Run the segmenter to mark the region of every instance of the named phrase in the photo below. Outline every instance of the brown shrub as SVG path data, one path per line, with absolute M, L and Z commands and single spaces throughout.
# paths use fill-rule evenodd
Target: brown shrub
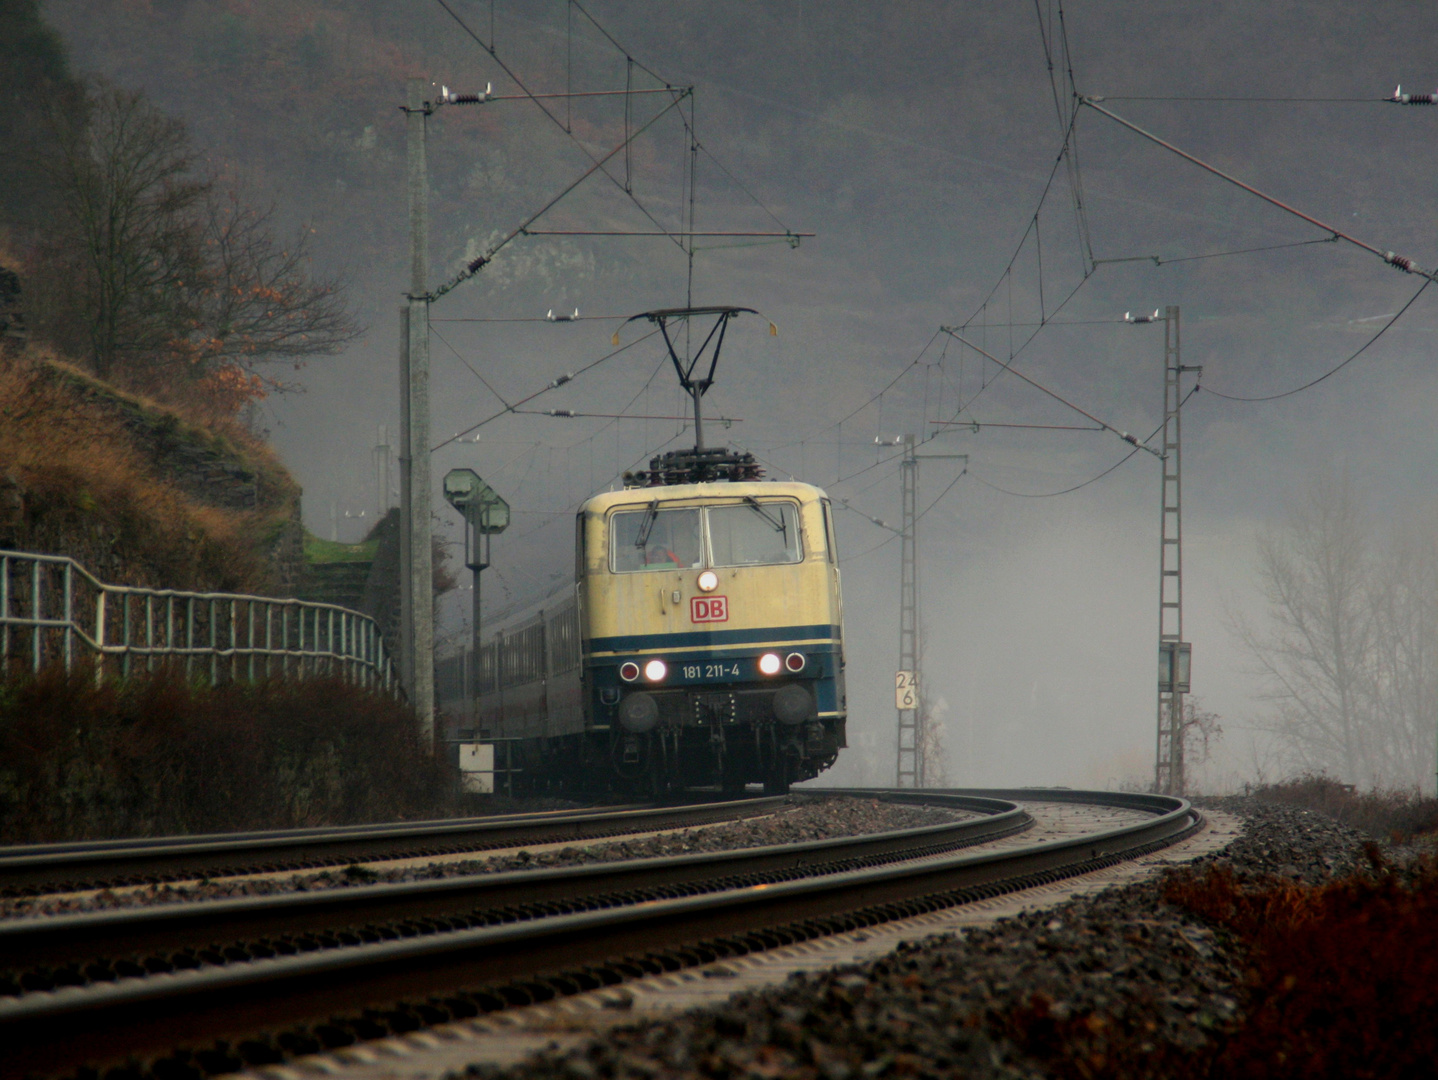
M 1391 838 L 1398 844 L 1413 836 L 1438 831 L 1438 799 L 1424 797 L 1413 791 L 1385 791 L 1359 792 L 1354 787 L 1324 776 L 1307 775 L 1277 784 L 1260 787 L 1252 792 L 1253 797 L 1265 802 L 1299 807 L 1324 813 L 1375 838 Z
M 1438 870 L 1428 861 L 1402 876 L 1384 865 L 1376 847 L 1369 850 L 1375 873 L 1349 877 L 1317 888 L 1282 879 L 1243 884 L 1226 866 L 1173 875 L 1166 884 L 1166 899 L 1234 932 L 1247 946 L 1252 964 L 1247 1020 L 1215 1062 L 1197 1074 L 1239 1078 L 1368 1078 L 1430 1075 L 1438 1053 L 1438 1026 L 1431 1021 L 1438 1008 Z
M 187 682 L 181 672 L 160 671 L 97 685 L 92 674 L 49 671 L 0 683 L 0 841 L 9 843 L 313 826 L 436 816 L 447 812 L 454 784 L 448 770 L 420 745 L 414 714 L 397 702 L 336 679 L 226 685 L 214 690 Z

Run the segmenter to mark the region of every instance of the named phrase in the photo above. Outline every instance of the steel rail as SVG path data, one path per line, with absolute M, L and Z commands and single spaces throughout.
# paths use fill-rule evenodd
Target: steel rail
M 1111 798 L 1076 792 L 1057 795 L 1065 801 L 1144 808 L 1155 814 L 1150 820 L 1093 834 L 976 854 L 942 856 L 773 884 L 277 958 L 26 995 L 0 1002 L 0 1044 L 8 1047 L 13 1069 L 48 1074 L 91 1063 L 164 1052 L 177 1046 L 203 1046 L 265 1030 L 290 1029 L 306 1018 L 324 1018 L 399 1001 L 427 1001 L 447 991 L 582 969 L 666 950 L 688 950 L 668 966 L 743 952 L 771 944 L 875 923 L 1082 872 L 1171 843 L 1201 826 L 1202 819 L 1185 800 L 1159 796 Z M 1046 802 L 1050 791 L 1024 791 L 1024 799 Z
M 353 826 L 335 829 L 310 829 L 10 847 L 0 848 L 0 896 L 86 886 L 130 884 L 200 876 L 231 876 L 240 873 L 328 866 L 369 859 L 410 857 L 540 843 L 584 840 L 704 824 L 768 813 L 786 801 L 780 796 L 655 808 L 595 811 L 588 810 Z
M 221 949 L 240 943 L 502 911 L 506 922 L 535 917 L 534 909 L 567 905 L 598 907 L 641 901 L 677 887 L 695 891 L 716 891 L 749 883 L 761 874 L 775 881 L 851 868 L 856 863 L 919 857 L 997 839 L 1032 828 L 1032 817 L 1009 801 L 967 796 L 935 796 L 926 803 L 983 815 L 976 818 L 863 835 L 680 856 L 473 875 L 391 884 L 359 885 L 231 899 L 152 904 L 141 907 L 0 921 L 0 967 L 16 972 L 112 959 L 146 958 L 190 950 Z

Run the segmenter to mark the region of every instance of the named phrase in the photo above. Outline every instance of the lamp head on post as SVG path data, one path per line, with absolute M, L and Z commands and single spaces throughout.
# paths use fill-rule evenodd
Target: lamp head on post
M 466 565 L 477 572 L 487 566 L 487 560 L 479 559 L 477 537 L 501 533 L 508 527 L 510 520 L 510 505 L 471 469 L 457 468 L 449 471 L 444 477 L 443 488 L 446 501 L 463 515 L 467 526 L 467 542 L 471 535 L 477 539 L 466 544 L 468 554 Z

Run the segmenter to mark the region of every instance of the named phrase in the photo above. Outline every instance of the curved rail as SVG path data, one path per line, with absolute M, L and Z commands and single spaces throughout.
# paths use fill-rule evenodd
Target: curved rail
M 1009 802 L 979 797 L 945 797 L 928 803 L 968 811 L 981 817 L 886 832 L 673 857 L 635 859 L 586 865 L 471 875 L 393 884 L 361 885 L 231 899 L 165 903 L 122 909 L 0 921 L 0 965 L 12 972 L 77 965 L 89 969 L 100 959 L 123 958 L 137 964 L 188 950 L 208 950 L 238 961 L 245 942 L 264 941 L 263 951 L 273 955 L 276 938 L 293 940 L 358 927 L 363 937 L 436 932 L 427 920 L 510 921 L 665 898 L 685 892 L 709 892 L 775 882 L 950 851 L 1021 832 L 1033 826 L 1031 816 Z
M 369 859 L 428 856 L 527 844 L 574 841 L 714 823 L 770 812 L 786 801 L 780 796 L 659 808 L 566 811 L 322 829 L 306 829 L 6 847 L 0 849 L 0 896 L 85 887 L 114 886 L 205 875 L 214 876 L 337 865 Z
M 626 972 L 671 968 L 905 916 L 1090 870 L 1175 841 L 1201 825 L 1201 817 L 1182 799 L 1148 796 L 1140 807 L 1129 797 L 1025 790 L 1022 798 L 1124 805 L 1154 813 L 1153 819 L 1085 836 L 974 854 L 949 854 L 834 873 L 524 921 L 484 926 L 210 968 L 30 994 L 0 1002 L 0 1041 L 12 1047 L 17 1067 L 47 1073 L 96 1060 L 151 1053 L 185 1042 L 232 1038 L 262 1030 L 293 1027 L 298 1017 L 325 1017 L 403 1000 L 434 1002 L 437 994 L 568 972 L 575 988 L 619 981 Z M 504 1007 L 503 992 L 480 993 L 428 1008 L 441 1018 Z M 917 796 L 940 803 L 978 796 L 945 791 Z M 649 860 L 658 870 L 670 860 Z

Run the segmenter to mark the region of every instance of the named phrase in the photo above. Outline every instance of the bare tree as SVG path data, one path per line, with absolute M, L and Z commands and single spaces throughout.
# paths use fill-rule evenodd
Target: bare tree
M 90 91 L 87 109 L 55 112 L 52 125 L 56 147 L 48 159 L 51 179 L 66 206 L 39 277 L 50 297 L 44 308 L 47 335 L 59 345 L 82 352 L 102 378 L 120 376 L 156 391 L 188 384 L 233 408 L 279 384 L 256 373 L 267 363 L 336 352 L 361 332 L 346 309 L 340 281 L 314 279 L 309 272 L 308 229 L 301 229 L 287 244 L 276 237 L 273 209 L 257 210 L 201 173 L 183 124 L 160 113 L 143 95 L 100 84 Z
M 1272 727 L 1304 770 L 1335 775 L 1350 782 L 1371 784 L 1377 776 L 1371 665 L 1375 629 L 1370 594 L 1372 571 L 1371 537 L 1356 494 L 1348 477 L 1325 476 L 1307 485 L 1282 534 L 1267 533 L 1259 537 L 1259 569 L 1269 610 L 1271 630 L 1262 634 L 1240 619 L 1237 630 L 1271 684 L 1270 698 L 1279 706 Z
M 1435 764 L 1435 726 L 1438 722 L 1438 532 L 1438 520 L 1430 513 L 1400 525 L 1379 562 L 1371 593 L 1374 632 L 1370 679 L 1378 728 L 1373 741 L 1373 779 L 1378 786 L 1409 789 L 1424 788 L 1433 776 Z
M 1218 715 L 1203 708 L 1199 697 L 1190 694 L 1184 697 L 1180 731 L 1184 753 L 1184 761 L 1187 766 L 1196 768 L 1205 764 L 1211 759 L 1213 745 L 1221 738 L 1223 731 Z
M 302 228 L 285 244 L 278 239 L 274 228 L 274 207 L 257 211 L 231 192 L 209 198 L 204 233 L 207 257 L 204 291 L 199 300 L 202 329 L 208 335 L 195 343 L 208 358 L 231 362 L 248 369 L 267 361 L 288 360 L 337 351 L 360 332 L 346 308 L 339 280 L 316 280 L 310 276 L 308 230 Z
M 920 701 L 922 710 L 920 728 L 922 735 L 921 759 L 923 763 L 923 776 L 918 778 L 925 787 L 946 787 L 950 782 L 949 762 L 945 737 L 944 717 L 948 710 L 948 702 L 941 696 L 931 703 L 927 697 L 921 697 Z
M 62 220 L 52 239 L 51 287 L 61 294 L 54 336 L 68 345 L 66 327 L 79 328 L 87 356 L 97 373 L 107 377 L 125 358 L 161 354 L 187 333 L 197 317 L 190 300 L 203 265 L 203 243 L 194 222 L 208 194 L 208 185 L 194 176 L 195 159 L 182 123 L 158 113 L 141 94 L 102 86 L 90 94 L 87 108 L 58 111 L 52 116 L 55 144 L 49 162 L 50 178 L 61 197 Z

